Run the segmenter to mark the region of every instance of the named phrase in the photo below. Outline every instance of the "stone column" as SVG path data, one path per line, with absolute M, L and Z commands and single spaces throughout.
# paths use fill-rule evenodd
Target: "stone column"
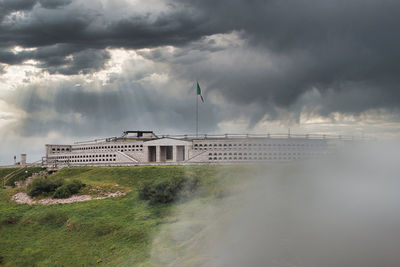
M 189 153 L 189 149 L 193 148 L 189 145 L 189 146 L 184 145 L 186 146 L 184 146 L 185 152 L 184 150 L 185 157 L 184 161 L 185 159 L 185 161 L 189 159 L 190 154 Z
M 26 154 L 21 154 L 21 159 L 20 164 L 23 166 L 27 165 L 26 164 L 26 157 L 27 159 Z
M 156 162 L 160 162 L 161 160 L 161 156 L 160 158 L 161 154 L 160 156 L 161 152 L 160 154 L 161 151 L 160 146 L 156 146 Z
M 149 147 L 145 146 L 143 146 L 143 149 L 142 154 L 143 158 L 140 157 L 140 156 L 137 158 L 139 162 L 149 162 Z
M 173 162 L 177 162 L 178 161 L 177 158 L 177 146 L 175 146 L 177 145 L 173 146 L 173 155 L 172 160 Z

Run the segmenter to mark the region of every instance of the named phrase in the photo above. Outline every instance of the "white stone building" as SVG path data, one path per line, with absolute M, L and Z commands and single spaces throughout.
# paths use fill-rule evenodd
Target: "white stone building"
M 347 140 L 339 137 L 331 138 L 324 136 L 315 136 L 305 135 L 301 136 L 285 135 L 213 135 L 191 136 L 187 135 L 173 136 L 157 136 L 151 131 L 127 131 L 120 137 L 114 137 L 86 142 L 77 142 L 72 145 L 46 145 L 46 156 L 43 161 L 45 167 L 59 168 L 70 166 L 112 166 L 178 164 L 239 164 L 272 161 L 289 161 L 315 158 L 328 153 L 336 146 Z

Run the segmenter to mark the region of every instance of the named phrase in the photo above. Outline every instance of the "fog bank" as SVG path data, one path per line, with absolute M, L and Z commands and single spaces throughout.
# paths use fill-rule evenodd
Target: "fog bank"
M 238 182 L 235 180 L 234 190 L 228 179 L 224 179 L 224 187 L 231 193 L 226 197 L 209 200 L 199 199 L 179 206 L 175 212 L 176 220 L 163 226 L 153 245 L 152 258 L 154 263 L 169 266 L 258 266 L 281 267 L 285 266 L 308 267 L 330 267 L 347 266 L 351 267 L 400 266 L 400 196 L 398 192 L 400 185 L 399 148 L 398 144 L 388 143 L 347 148 L 328 158 L 311 161 L 256 166 Z

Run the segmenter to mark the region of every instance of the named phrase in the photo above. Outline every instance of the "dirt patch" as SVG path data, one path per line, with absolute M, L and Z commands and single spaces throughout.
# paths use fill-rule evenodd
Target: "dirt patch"
M 30 197 L 27 193 L 23 192 L 15 193 L 17 194 L 13 195 L 11 199 L 16 202 L 20 204 L 26 204 L 30 205 L 37 204 L 47 205 L 58 204 L 65 204 L 78 202 L 82 202 L 92 200 L 110 198 L 122 196 L 126 194 L 126 193 L 118 191 L 116 192 L 110 193 L 103 196 L 93 198 L 89 195 L 81 195 L 79 196 L 75 195 L 65 199 L 57 199 L 47 198 L 39 200 L 35 200 Z
M 25 193 L 24 192 L 20 192 L 13 195 L 11 199 L 16 202 L 20 204 L 27 204 L 31 205 L 35 203 L 34 202 L 32 198 Z

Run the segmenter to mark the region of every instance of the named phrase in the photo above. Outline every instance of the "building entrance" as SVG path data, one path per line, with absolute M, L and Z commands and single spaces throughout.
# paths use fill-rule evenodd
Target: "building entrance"
M 148 149 L 148 161 L 151 162 L 156 162 L 156 146 L 149 146 Z

